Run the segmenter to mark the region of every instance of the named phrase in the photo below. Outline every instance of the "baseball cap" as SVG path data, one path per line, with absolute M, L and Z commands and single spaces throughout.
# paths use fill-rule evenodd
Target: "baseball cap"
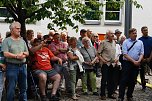
M 117 33 L 121 33 L 119 34 L 123 33 L 118 29 L 116 29 L 115 31 L 115 35 Z

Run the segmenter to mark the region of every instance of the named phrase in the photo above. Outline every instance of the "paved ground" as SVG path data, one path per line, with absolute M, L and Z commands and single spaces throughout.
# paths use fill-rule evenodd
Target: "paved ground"
M 141 86 L 138 82 L 135 88 L 134 95 L 135 100 L 138 101 L 152 101 L 152 88 L 147 88 L 145 92 L 144 93 L 141 89 Z M 82 93 L 81 90 L 79 90 L 81 87 L 80 83 L 81 84 L 79 81 L 78 85 L 77 90 L 80 95 L 81 95 L 78 101 L 101 101 L 100 96 L 94 96 L 90 93 L 88 96 L 80 94 Z M 73 100 L 67 97 L 63 97 L 61 101 L 73 101 Z M 149 79 L 149 81 L 152 85 L 152 76 L 146 76 L 147 79 Z M 98 89 L 100 86 L 100 79 L 102 78 L 97 78 Z M 108 99 L 108 97 L 106 101 L 115 101 L 117 100 Z
M 147 88 L 145 92 L 144 93 L 141 89 L 141 86 L 138 82 L 135 88 L 134 95 L 135 101 L 152 101 L 152 88 Z M 100 96 L 93 96 L 90 91 L 88 96 L 80 94 L 82 93 L 81 90 L 81 80 L 79 80 L 77 87 L 77 93 L 81 95 L 82 96 L 80 96 L 78 101 L 102 101 L 100 98 Z M 73 101 L 73 100 L 65 95 L 63 91 L 62 94 L 62 96 L 61 101 Z M 100 85 L 100 79 L 102 78 L 97 78 L 97 86 L 99 89 Z M 149 81 L 152 85 L 152 76 L 146 76 L 147 79 L 149 79 Z M 117 101 L 115 100 L 107 99 L 106 101 Z M 37 101 L 39 100 L 34 100 L 30 99 L 32 100 L 27 100 L 30 101 Z

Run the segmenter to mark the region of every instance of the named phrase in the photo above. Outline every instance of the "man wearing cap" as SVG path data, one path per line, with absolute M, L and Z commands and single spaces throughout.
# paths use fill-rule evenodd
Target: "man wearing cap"
M 118 29 L 116 29 L 115 32 L 115 34 L 117 38 L 117 43 L 119 43 L 119 37 L 121 36 L 122 32 Z

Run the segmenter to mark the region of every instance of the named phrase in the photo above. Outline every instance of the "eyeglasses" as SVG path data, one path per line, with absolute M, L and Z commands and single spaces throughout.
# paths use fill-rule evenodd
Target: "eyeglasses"
M 93 37 L 97 37 L 99 36 L 95 36 Z
M 135 32 L 132 32 L 132 34 L 137 34 L 137 31 L 133 31 Z

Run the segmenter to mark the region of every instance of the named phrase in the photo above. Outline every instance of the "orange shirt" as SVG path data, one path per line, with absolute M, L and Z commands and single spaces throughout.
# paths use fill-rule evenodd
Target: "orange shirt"
M 54 58 L 54 55 L 48 48 L 44 47 L 43 48 L 35 52 L 34 56 L 35 60 L 35 62 L 34 69 L 43 70 L 51 70 L 52 68 L 50 61 L 53 56 Z

